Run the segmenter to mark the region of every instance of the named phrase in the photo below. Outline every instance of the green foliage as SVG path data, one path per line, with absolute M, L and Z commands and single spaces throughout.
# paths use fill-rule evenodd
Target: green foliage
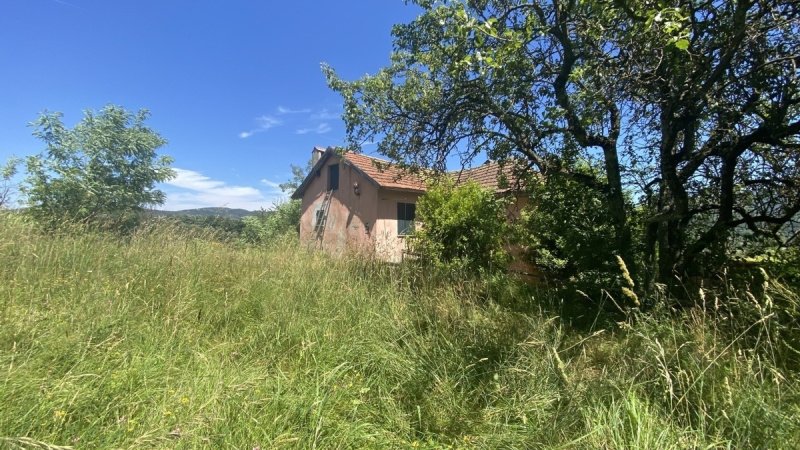
M 301 200 L 290 200 L 282 203 L 277 204 L 273 210 L 260 212 L 258 215 L 251 216 L 247 216 L 242 219 L 243 227 L 241 236 L 243 241 L 253 244 L 269 244 L 277 242 L 282 237 L 298 233 L 301 214 Z
M 529 245 L 534 262 L 553 278 L 570 282 L 570 289 L 592 290 L 596 287 L 608 288 L 619 273 L 615 256 L 617 250 L 614 239 L 614 227 L 608 212 L 606 198 L 603 194 L 567 177 L 556 175 L 545 178 L 534 178 L 530 183 L 529 190 L 532 201 L 531 207 L 526 210 L 518 226 L 522 236 L 521 241 Z
M 790 322 L 777 329 L 777 311 L 799 300 L 782 301 L 779 286 L 772 282 L 757 291 L 704 291 L 698 301 L 710 306 L 677 312 L 659 311 L 604 328 L 575 329 L 561 313 L 561 298 L 549 291 L 495 291 L 489 301 L 466 280 L 444 283 L 431 281 L 427 274 L 359 259 L 332 259 L 289 242 L 265 248 L 226 244 L 188 234 L 160 220 L 124 239 L 106 232 L 43 233 L 24 215 L 0 212 L 0 448 L 315 448 L 677 448 L 785 448 L 800 437 L 800 420 L 797 354 L 783 345 L 798 342 L 800 327 Z M 742 304 L 742 310 L 714 309 L 732 297 Z M 501 306 L 507 294 L 517 300 L 514 309 Z
M 508 236 L 508 221 L 506 217 L 506 202 L 490 191 L 473 182 L 454 186 L 450 180 L 445 179 L 429 189 L 418 201 L 416 212 L 417 221 L 421 224 L 411 239 L 410 248 L 424 259 L 449 268 L 460 268 L 470 271 L 491 269 L 503 271 L 507 256 L 504 245 Z
M 304 180 L 309 172 L 310 172 L 313 166 L 311 160 L 309 160 L 305 167 L 305 168 L 291 164 L 290 168 L 292 172 L 292 178 L 285 182 L 280 184 L 279 186 L 282 191 L 286 193 L 291 193 L 297 189 Z
M 342 80 L 331 67 L 323 66 L 330 87 L 343 96 L 348 139 L 353 148 L 368 140 L 377 141 L 378 152 L 413 167 L 440 168 L 455 157 L 465 162 L 484 155 L 496 160 L 522 159 L 543 176 L 564 176 L 605 198 L 602 203 L 615 232 L 610 239 L 605 226 L 598 227 L 594 241 L 606 240 L 631 268 L 631 272 L 668 286 L 675 297 L 684 295 L 675 276 L 718 274 L 737 249 L 731 237 L 742 230 L 783 247 L 788 230 L 797 230 L 800 207 L 800 151 L 800 91 L 796 63 L 800 55 L 795 2 L 570 1 L 533 0 L 415 1 L 423 9 L 415 20 L 392 28 L 394 51 L 387 66 L 375 73 L 353 81 Z M 592 161 L 600 176 L 585 177 L 579 161 Z M 635 205 L 626 192 L 637 188 Z M 589 203 L 579 210 L 593 212 Z M 579 219 L 594 223 L 594 216 Z
M 145 109 L 133 114 L 118 106 L 109 105 L 98 112 L 86 111 L 82 120 L 71 130 L 62 123 L 62 113 L 44 113 L 33 123 L 34 135 L 46 144 L 46 151 L 40 155 L 28 157 L 26 162 L 27 176 L 22 187 L 30 212 L 38 221 L 52 226 L 65 221 L 90 223 L 116 227 L 128 227 L 137 220 L 139 214 L 145 206 L 163 204 L 165 193 L 155 188 L 156 183 L 168 180 L 175 175 L 170 168 L 171 158 L 156 153 L 166 142 L 160 135 L 144 124 L 149 115 Z
M 14 195 L 14 190 L 12 184 L 12 178 L 16 175 L 18 166 L 21 160 L 12 157 L 2 166 L 0 166 L 0 208 L 8 207 Z

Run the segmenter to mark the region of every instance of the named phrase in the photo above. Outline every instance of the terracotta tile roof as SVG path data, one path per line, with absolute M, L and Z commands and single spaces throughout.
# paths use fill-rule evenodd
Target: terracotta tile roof
M 381 187 L 391 189 L 410 190 L 424 192 L 427 188 L 427 184 L 420 176 L 407 172 L 389 161 L 383 160 L 358 153 L 346 152 L 343 157 L 371 178 Z M 475 180 L 479 185 L 497 192 L 503 192 L 519 188 L 513 164 L 505 164 L 502 168 L 497 162 L 489 162 L 475 168 L 461 170 L 447 173 L 458 183 L 462 183 Z
M 357 153 L 347 152 L 340 156 L 382 188 L 420 192 L 426 192 L 427 184 L 421 176 L 406 171 L 402 168 L 388 161 Z M 491 189 L 496 192 L 505 192 L 519 187 L 514 176 L 513 164 L 507 164 L 503 167 L 493 161 L 475 168 L 447 173 L 458 183 L 474 180 L 481 186 Z M 293 194 L 292 198 L 301 198 L 313 178 L 310 173 Z M 322 154 L 311 173 L 315 172 L 318 166 L 323 165 L 327 159 L 337 154 L 330 148 Z M 505 180 L 501 185 L 499 179 Z
M 381 187 L 389 189 L 409 190 L 423 192 L 426 190 L 426 184 L 420 177 L 415 174 L 409 173 L 391 162 L 356 153 L 348 152 L 343 155 L 344 159 L 350 162 L 356 167 L 373 180 Z
M 520 188 L 518 179 L 514 172 L 515 167 L 513 163 L 508 163 L 503 166 L 495 162 L 488 162 L 478 167 L 449 173 L 457 183 L 464 183 L 470 181 L 474 181 L 483 187 L 490 189 L 496 192 L 503 192 Z

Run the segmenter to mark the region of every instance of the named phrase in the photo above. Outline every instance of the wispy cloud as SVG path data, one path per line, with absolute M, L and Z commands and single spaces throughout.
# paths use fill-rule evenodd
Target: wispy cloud
M 62 0 L 51 0 L 56 3 L 78 9 L 83 9 L 81 7 L 66 1 Z
M 230 185 L 223 181 L 213 179 L 199 172 L 191 170 L 175 168 L 176 177 L 166 183 L 167 199 L 163 209 L 177 210 L 206 207 L 220 207 L 241 208 L 251 210 L 257 210 L 263 208 L 269 209 L 277 202 L 285 198 L 280 190 L 270 185 L 266 192 L 251 186 L 244 186 Z
M 280 183 L 275 182 L 265 178 L 260 180 L 261 183 L 272 188 L 276 189 L 280 189 Z
M 277 106 L 273 115 L 264 115 L 255 119 L 256 127 L 241 132 L 237 135 L 242 139 L 246 139 L 251 137 L 256 134 L 287 124 L 290 126 L 304 123 L 311 126 L 294 130 L 296 134 L 324 134 L 329 132 L 333 129 L 328 121 L 340 119 L 341 115 L 339 112 L 333 112 L 326 108 L 316 110 L 309 108 L 299 108 L 295 109 L 280 105 Z
M 325 108 L 324 108 L 310 115 L 310 120 L 333 120 L 341 118 L 341 113 L 332 112 Z
M 275 127 L 282 125 L 283 123 L 281 120 L 269 115 L 264 115 L 255 119 L 257 127 L 250 130 L 239 133 L 239 138 L 245 139 L 250 137 L 257 133 L 263 132 Z
M 287 108 L 282 106 L 278 106 L 277 109 L 278 114 L 282 115 L 289 114 L 306 114 L 311 112 L 311 109 L 303 108 L 305 109 L 295 109 Z
M 297 129 L 295 133 L 301 135 L 311 133 L 320 134 L 324 134 L 330 132 L 332 128 L 328 123 L 322 122 L 317 127 L 311 128 L 307 128 Z

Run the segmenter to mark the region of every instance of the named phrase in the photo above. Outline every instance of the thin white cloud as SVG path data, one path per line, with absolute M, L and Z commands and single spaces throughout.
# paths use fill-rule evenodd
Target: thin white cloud
M 265 178 L 263 179 L 261 179 L 260 182 L 265 185 L 275 189 L 280 189 L 280 184 Z
M 318 125 L 317 127 L 313 128 L 307 128 L 297 129 L 295 133 L 301 135 L 311 133 L 320 134 L 324 134 L 330 132 L 332 128 L 328 123 L 324 122 Z
M 267 130 L 274 127 L 282 124 L 282 121 L 278 119 L 271 116 L 264 115 L 257 118 L 256 121 L 259 126 L 259 129 Z
M 310 119 L 313 120 L 333 120 L 341 118 L 339 113 L 332 112 L 325 108 L 324 108 L 313 114 L 311 114 Z
M 78 9 L 83 9 L 81 7 L 63 0 L 51 0 L 54 2 L 63 5 Z
M 244 131 L 238 134 L 240 138 L 245 139 L 250 137 L 257 133 L 263 132 L 275 127 L 282 125 L 283 123 L 281 120 L 269 115 L 264 115 L 255 119 L 257 127 L 248 131 Z
M 312 109 L 295 109 L 287 108 L 282 106 L 278 106 L 277 108 L 278 114 L 284 115 L 287 114 L 303 114 L 310 113 Z
M 165 183 L 167 198 L 163 208 L 167 210 L 178 210 L 207 207 L 218 207 L 241 208 L 250 210 L 269 209 L 277 202 L 283 200 L 285 196 L 277 189 L 271 186 L 267 192 L 263 192 L 255 187 L 230 185 L 223 181 L 213 179 L 199 172 L 186 169 L 175 168 L 176 177 Z

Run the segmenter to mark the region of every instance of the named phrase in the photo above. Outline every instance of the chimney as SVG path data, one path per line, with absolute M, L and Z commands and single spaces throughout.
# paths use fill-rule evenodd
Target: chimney
M 312 166 L 316 164 L 325 152 L 325 149 L 320 147 L 315 146 L 312 150 L 311 158 Z

